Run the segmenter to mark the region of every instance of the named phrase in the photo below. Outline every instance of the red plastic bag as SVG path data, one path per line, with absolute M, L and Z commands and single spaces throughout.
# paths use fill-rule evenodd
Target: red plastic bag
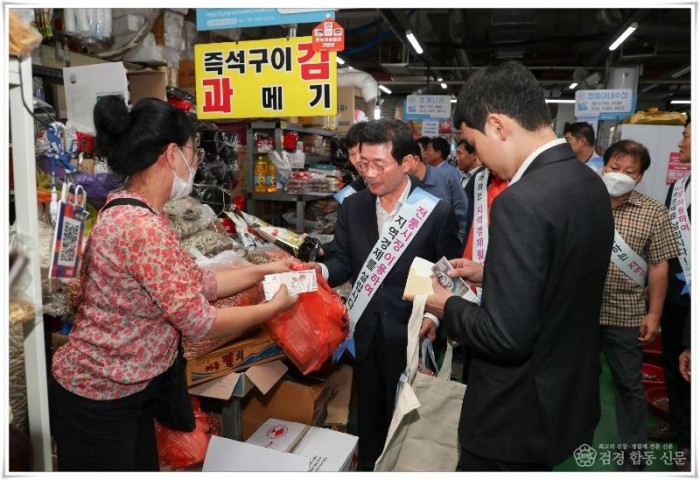
M 346 337 L 348 333 L 348 325 L 345 308 L 340 298 L 329 286 L 323 277 L 317 273 L 318 291 L 301 294 L 297 303 L 290 309 L 268 320 L 265 325 L 274 340 L 284 351 L 286 355 L 304 375 L 308 374 L 319 369 Z M 307 265 L 301 264 L 292 266 L 292 270 L 301 270 L 308 269 Z
M 195 429 L 191 432 L 184 432 L 166 427 L 155 420 L 157 445 L 160 465 L 161 469 L 167 468 L 178 469 L 199 465 L 203 463 L 211 435 L 220 433 L 220 426 L 219 421 L 201 410 L 198 398 L 190 396 L 196 423 Z

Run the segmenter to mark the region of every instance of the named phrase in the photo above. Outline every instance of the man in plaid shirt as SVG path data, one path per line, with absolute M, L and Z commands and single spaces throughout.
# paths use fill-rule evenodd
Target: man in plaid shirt
M 679 250 L 674 238 L 668 212 L 662 203 L 633 190 L 650 164 L 650 157 L 646 148 L 639 143 L 629 140 L 622 140 L 609 147 L 604 156 L 603 180 L 610 195 L 616 233 L 603 295 L 600 315 L 601 333 L 601 346 L 612 372 L 616 402 L 616 413 L 620 442 L 630 450 L 624 452 L 623 470 L 640 470 L 644 468 L 643 461 L 633 465 L 631 451 L 632 445 L 646 444 L 647 440 L 647 406 L 642 381 L 642 346 L 651 342 L 657 336 L 667 286 L 668 260 L 679 255 Z M 645 283 L 648 287 L 648 307 L 645 299 Z

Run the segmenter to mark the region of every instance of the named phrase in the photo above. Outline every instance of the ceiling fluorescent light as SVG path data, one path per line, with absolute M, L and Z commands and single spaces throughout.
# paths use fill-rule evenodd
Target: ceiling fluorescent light
M 546 103 L 561 104 L 574 104 L 576 100 L 572 99 L 545 99 Z
M 443 78 L 442 77 L 438 77 L 437 80 L 439 82 L 443 82 Z
M 689 105 L 691 104 L 691 100 L 671 100 L 670 104 L 678 104 Z
M 447 89 L 447 84 L 443 82 L 439 85 L 443 88 L 441 89 Z
M 344 65 L 346 63 L 344 59 L 343 60 L 340 56 L 336 56 L 336 62 L 340 65 Z
M 690 72 L 691 68 L 692 67 L 688 66 L 671 74 L 671 78 L 677 78 L 681 76 L 686 74 L 686 73 Z
M 450 101 L 450 103 L 457 103 L 457 99 L 456 98 L 452 98 Z
M 417 54 L 421 55 L 423 53 L 423 49 L 412 32 L 407 30 L 406 35 L 406 36 L 409 41 L 415 50 Z
M 392 91 L 383 85 L 379 85 L 379 87 L 378 88 L 387 94 L 391 95 Z
M 608 50 L 612 51 L 619 47 L 637 28 L 638 26 L 637 22 L 633 22 L 610 46 Z
M 568 88 L 572 90 L 576 88 L 578 85 L 578 83 L 576 82 L 574 82 L 570 84 Z

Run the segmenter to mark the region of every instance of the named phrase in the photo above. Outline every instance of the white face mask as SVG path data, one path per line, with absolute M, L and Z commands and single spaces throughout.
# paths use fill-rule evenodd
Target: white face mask
M 183 198 L 189 195 L 192 191 L 194 178 L 196 173 L 196 170 L 191 169 L 185 158 L 185 157 L 180 148 L 178 150 L 189 171 L 189 181 L 185 181 L 180 178 L 175 171 L 171 168 L 174 176 L 169 199 L 174 200 Z
M 625 174 L 617 172 L 604 172 L 602 177 L 608 192 L 611 197 L 618 197 L 623 196 L 631 192 L 635 188 L 637 181 Z

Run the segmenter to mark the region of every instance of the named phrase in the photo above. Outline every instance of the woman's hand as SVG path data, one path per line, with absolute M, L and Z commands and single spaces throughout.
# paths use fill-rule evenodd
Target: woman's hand
M 451 277 L 462 277 L 472 283 L 482 283 L 483 279 L 483 270 L 484 266 L 465 258 L 458 258 L 456 259 L 449 260 L 449 262 L 455 270 L 447 273 Z
M 264 271 L 264 275 L 279 273 L 281 273 L 289 271 L 291 266 L 296 263 L 300 263 L 296 259 L 289 257 L 291 258 L 287 258 L 262 265 Z
M 285 284 L 281 284 L 278 290 L 270 300 L 270 303 L 274 305 L 276 309 L 277 314 L 281 313 L 287 310 L 295 305 L 299 298 L 299 295 L 289 295 L 287 287 Z

